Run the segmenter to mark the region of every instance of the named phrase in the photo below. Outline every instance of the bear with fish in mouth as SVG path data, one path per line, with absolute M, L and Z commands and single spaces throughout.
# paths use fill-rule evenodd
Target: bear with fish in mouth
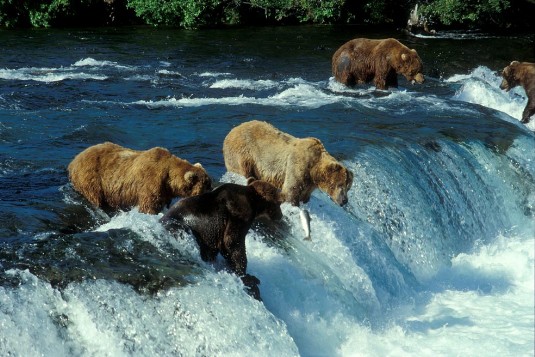
M 524 89 L 528 98 L 527 104 L 523 111 L 521 123 L 528 124 L 531 116 L 535 114 L 535 63 L 513 61 L 503 69 L 502 74 L 503 79 L 500 85 L 500 89 L 508 91 L 520 84 Z
M 342 206 L 348 202 L 348 193 L 353 181 L 353 174 L 337 160 L 329 154 L 319 139 L 310 137 L 306 138 L 298 138 L 283 132 L 266 122 L 254 120 L 239 125 L 231 130 L 224 140 L 223 151 L 225 165 L 228 171 L 236 173 L 246 177 L 252 177 L 269 182 L 281 190 L 282 200 L 296 206 L 309 201 L 313 191 L 318 188 L 328 194 L 335 203 Z M 310 239 L 310 216 L 306 210 L 301 210 L 301 220 L 306 234 L 305 239 Z
M 212 191 L 196 196 L 182 199 L 173 205 L 159 221 L 170 231 L 187 228 L 195 237 L 199 247 L 201 258 L 205 261 L 213 262 L 219 253 L 225 258 L 231 271 L 237 274 L 247 288 L 249 294 L 261 301 L 258 287 L 259 281 L 255 276 L 246 274 L 247 263 L 245 238 L 254 220 L 260 217 L 266 217 L 272 220 L 279 220 L 283 217 L 280 206 L 282 202 L 279 190 L 267 182 L 249 178 L 246 186 L 230 183 L 223 184 Z
M 349 86 L 371 82 L 373 81 L 377 89 L 385 90 L 389 87 L 397 87 L 398 83 L 397 74 L 403 74 L 409 82 L 423 83 L 425 78 L 422 73 L 423 65 L 421 60 L 416 50 L 409 48 L 393 38 L 374 40 L 376 39 L 357 38 L 349 41 L 342 45 L 334 54 L 332 58 L 332 73 L 337 81 Z

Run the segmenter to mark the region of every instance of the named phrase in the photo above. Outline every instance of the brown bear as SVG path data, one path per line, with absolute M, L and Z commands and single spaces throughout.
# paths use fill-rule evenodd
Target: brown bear
M 222 254 L 228 264 L 230 269 L 240 277 L 252 296 L 260 300 L 258 287 L 259 281 L 256 277 L 246 274 L 247 262 L 245 240 L 246 235 L 254 220 L 260 216 L 264 216 L 273 220 L 280 220 L 283 216 L 280 208 L 281 200 L 279 190 L 267 182 L 249 178 L 247 186 L 230 183 L 223 184 L 212 191 L 196 196 L 182 199 L 173 205 L 159 221 L 171 231 L 181 228 L 189 228 L 196 239 L 199 246 L 201 258 L 205 261 L 214 261 L 218 253 Z
M 75 190 L 79 192 L 96 206 L 108 210 L 129 209 L 137 205 L 140 212 L 154 214 L 159 212 L 177 196 L 184 197 L 198 195 L 211 189 L 211 179 L 200 164 L 191 165 L 188 161 L 179 158 L 173 155 L 166 149 L 157 147 L 144 151 L 131 150 L 110 142 L 106 142 L 88 148 L 77 155 L 68 166 L 69 178 Z
M 503 80 L 500 86 L 501 89 L 508 91 L 516 86 L 521 85 L 524 89 L 528 98 L 527 104 L 522 113 L 522 123 L 529 123 L 531 117 L 535 112 L 535 63 L 513 61 L 503 69 L 502 74 Z
M 362 38 L 356 38 L 345 43 L 335 52 L 332 58 L 332 72 L 336 80 L 346 85 L 350 86 L 367 83 L 373 81 L 377 89 L 385 90 L 389 87 L 397 87 L 398 83 L 397 74 L 403 74 L 409 82 L 424 83 L 424 76 L 422 73 L 423 65 L 421 60 L 416 51 L 407 47 L 395 39 L 391 38 L 377 40 Z
M 346 204 L 348 200 L 347 194 L 352 184 L 353 174 L 327 152 L 320 140 L 316 138 L 297 138 L 280 131 L 269 123 L 253 120 L 242 124 L 232 129 L 224 140 L 223 149 L 224 160 L 227 170 L 245 176 L 267 181 L 280 189 L 284 200 L 298 206 L 301 202 L 305 203 L 309 201 L 312 191 L 317 188 L 327 193 L 333 201 L 340 205 Z

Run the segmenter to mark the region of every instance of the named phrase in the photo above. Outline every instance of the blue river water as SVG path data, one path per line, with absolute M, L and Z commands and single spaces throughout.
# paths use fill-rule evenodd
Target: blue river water
M 501 69 L 514 59 L 534 62 L 533 37 L 450 33 L 432 37 L 413 37 L 395 32 L 368 32 L 358 27 L 305 26 L 282 28 L 251 28 L 197 31 L 146 28 L 0 31 L 3 48 L 0 58 L 0 356 L 453 356 L 534 356 L 535 153 L 535 118 L 526 126 L 519 121 L 527 99 L 521 87 L 506 93 L 499 89 Z M 135 209 L 110 216 L 92 206 L 71 188 L 65 168 L 79 151 L 107 140 L 138 150 L 161 146 L 192 163 L 201 162 L 214 181 L 245 183 L 245 178 L 226 172 L 222 155 L 222 140 L 234 126 L 252 119 L 264 120 L 297 137 L 314 136 L 355 174 L 346 207 L 338 207 L 319 190 L 305 206 L 311 213 L 312 241 L 303 241 L 298 209 L 284 203 L 282 223 L 258 222 L 247 236 L 248 272 L 260 278 L 261 303 L 247 295 L 239 278 L 227 272 L 222 258 L 214 264 L 203 263 L 192 235 L 172 235 L 158 224 L 159 215 L 142 214 Z M 396 38 L 419 52 L 427 79 L 423 85 L 412 85 L 400 77 L 400 88 L 381 92 L 372 86 L 344 87 L 332 79 L 329 60 L 337 47 L 353 37 Z

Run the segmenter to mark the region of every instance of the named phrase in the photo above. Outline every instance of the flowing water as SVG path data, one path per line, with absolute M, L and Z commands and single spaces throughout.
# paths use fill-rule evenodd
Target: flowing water
M 292 27 L 199 31 L 160 30 L 148 28 L 1 31 L 0 82 L 0 356 L 119 356 L 168 355 L 191 356 L 534 356 L 535 122 L 523 126 L 519 120 L 527 99 L 521 87 L 507 93 L 499 90 L 499 71 L 513 59 L 534 61 L 533 37 L 450 33 L 439 37 L 405 37 L 400 33 L 367 33 L 356 27 Z M 225 171 L 222 154 L 222 140 L 234 126 L 252 119 L 264 120 L 295 136 L 321 138 L 328 151 L 355 173 L 347 207 L 340 208 L 318 190 L 306 206 L 311 215 L 312 241 L 304 241 L 298 209 L 284 203 L 281 223 L 258 222 L 247 236 L 248 272 L 261 280 L 262 303 L 248 296 L 238 278 L 226 271 L 222 258 L 212 265 L 202 262 L 194 238 L 185 232 L 174 236 L 160 227 L 158 215 L 140 214 L 136 209 L 110 216 L 92 206 L 69 185 L 66 168 L 72 157 L 90 145 L 110 141 L 139 150 L 161 145 L 190 162 L 201 162 L 214 181 L 245 182 L 243 178 Z M 400 89 L 379 92 L 370 86 L 347 88 L 332 80 L 329 61 L 336 48 L 352 37 L 385 37 L 394 36 L 420 53 L 428 81 L 415 87 L 400 78 Z

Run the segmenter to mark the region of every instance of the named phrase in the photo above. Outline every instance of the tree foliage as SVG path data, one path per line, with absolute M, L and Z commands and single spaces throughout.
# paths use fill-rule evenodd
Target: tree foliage
M 428 17 L 436 22 L 445 25 L 484 25 L 492 23 L 498 24 L 503 19 L 500 19 L 505 10 L 511 6 L 510 0 L 480 0 L 476 1 L 458 0 L 433 0 L 423 4 L 420 9 L 423 15 Z
M 294 18 L 301 22 L 326 23 L 333 22 L 340 18 L 341 10 L 346 0 L 251 0 L 249 4 L 253 8 L 260 9 L 264 11 L 266 18 L 272 18 L 278 21 L 282 21 L 290 18 Z
M 41 0 L 0 0 L 0 27 L 32 27 L 117 25 L 135 23 L 186 28 L 197 28 L 213 26 L 244 24 L 248 25 L 274 24 L 313 23 L 319 24 L 334 23 L 386 24 L 403 27 L 406 23 L 411 9 L 418 3 L 422 15 L 437 25 L 468 27 L 491 25 L 505 27 L 512 24 L 528 26 L 534 22 L 530 15 L 535 9 L 535 1 L 517 0 L 42 0 Z
M 96 26 L 109 24 L 113 23 L 115 18 L 131 20 L 126 10 L 126 0 L 0 0 L 0 26 L 11 28 L 14 27 L 46 27 L 92 25 Z
M 235 0 L 128 0 L 127 7 L 134 10 L 137 16 L 142 19 L 145 23 L 156 26 L 174 26 L 186 28 L 196 28 L 211 25 L 225 24 L 226 23 L 232 24 L 236 7 L 239 5 L 239 1 Z

